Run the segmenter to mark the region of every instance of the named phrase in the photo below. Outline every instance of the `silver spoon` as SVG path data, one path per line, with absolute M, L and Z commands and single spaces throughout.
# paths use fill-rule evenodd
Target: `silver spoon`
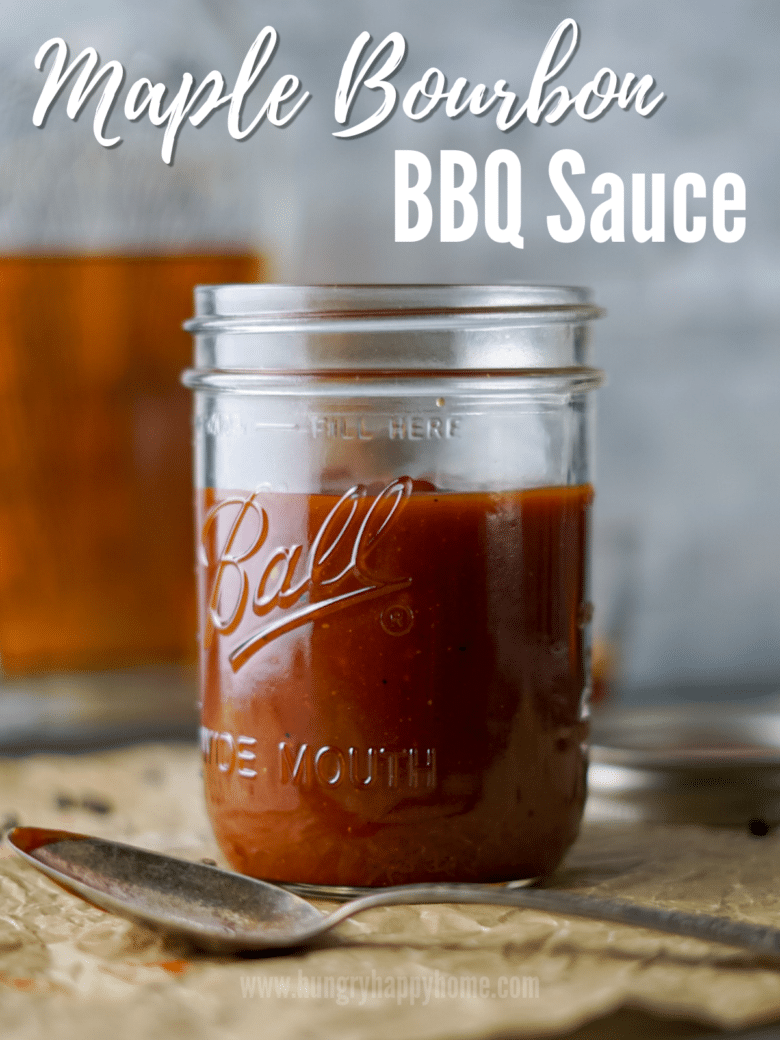
M 514 906 L 626 924 L 734 946 L 780 960 L 780 930 L 707 915 L 700 915 L 553 890 L 468 884 L 432 883 L 386 888 L 346 903 L 326 915 L 283 887 L 199 863 L 192 863 L 120 843 L 63 831 L 17 826 L 6 838 L 17 853 L 44 873 L 97 906 L 165 932 L 187 937 L 199 947 L 216 953 L 305 946 L 347 918 L 363 910 L 379 906 L 430 903 L 472 903 Z

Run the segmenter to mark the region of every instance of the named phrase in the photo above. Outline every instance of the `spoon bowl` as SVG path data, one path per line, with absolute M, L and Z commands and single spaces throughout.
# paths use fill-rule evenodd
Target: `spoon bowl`
M 750 923 L 550 889 L 496 885 L 436 883 L 385 888 L 345 903 L 326 915 L 281 886 L 200 863 L 189 862 L 112 841 L 66 831 L 17 826 L 6 839 L 21 857 L 56 881 L 93 904 L 163 932 L 186 937 L 203 950 L 218 953 L 292 948 L 307 945 L 347 918 L 363 910 L 379 906 L 430 903 L 491 904 L 530 908 L 565 916 L 580 916 L 732 945 L 780 961 L 780 930 Z
M 17 827 L 6 838 L 19 855 L 57 882 L 97 906 L 169 934 L 185 936 L 201 948 L 218 953 L 298 945 L 321 931 L 325 916 L 307 901 L 275 885 L 208 865 L 181 860 L 117 842 L 65 831 Z

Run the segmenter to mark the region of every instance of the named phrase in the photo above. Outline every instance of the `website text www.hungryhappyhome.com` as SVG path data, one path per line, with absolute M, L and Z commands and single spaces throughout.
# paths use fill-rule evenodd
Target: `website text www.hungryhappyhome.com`
M 493 978 L 486 976 L 442 972 L 437 969 L 432 973 L 421 975 L 382 975 L 373 970 L 370 975 L 306 975 L 299 969 L 297 975 L 243 975 L 239 978 L 243 998 L 271 999 L 317 999 L 332 1000 L 343 1006 L 354 1004 L 360 1006 L 379 999 L 391 999 L 398 1004 L 427 1005 L 433 1000 L 452 999 L 533 999 L 539 997 L 539 979 L 535 976 L 510 975 Z

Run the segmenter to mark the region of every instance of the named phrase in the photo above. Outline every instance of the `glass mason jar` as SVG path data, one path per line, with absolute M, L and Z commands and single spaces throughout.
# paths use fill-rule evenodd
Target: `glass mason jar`
M 208 808 L 217 839 L 231 864 L 248 874 L 299 885 L 341 889 L 423 881 L 499 881 L 549 873 L 575 839 L 584 803 L 589 683 L 588 519 L 591 500 L 592 391 L 603 377 L 589 362 L 589 322 L 601 313 L 582 289 L 515 286 L 319 286 L 227 285 L 196 289 L 195 364 L 183 380 L 195 393 L 195 464 L 204 776 Z

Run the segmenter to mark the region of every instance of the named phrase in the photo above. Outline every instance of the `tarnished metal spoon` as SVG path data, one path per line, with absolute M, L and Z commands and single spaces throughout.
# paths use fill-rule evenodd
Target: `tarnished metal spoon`
M 474 903 L 522 907 L 560 915 L 585 917 L 656 930 L 737 947 L 780 961 L 780 930 L 706 915 L 693 914 L 552 890 L 469 884 L 432 883 L 385 888 L 346 903 L 325 915 L 305 900 L 279 886 L 199 863 L 192 863 L 120 843 L 63 831 L 17 826 L 6 838 L 17 853 L 44 873 L 93 904 L 166 933 L 187 937 L 199 947 L 214 952 L 254 951 L 305 946 L 347 918 L 363 910 L 386 905 L 437 903 Z

